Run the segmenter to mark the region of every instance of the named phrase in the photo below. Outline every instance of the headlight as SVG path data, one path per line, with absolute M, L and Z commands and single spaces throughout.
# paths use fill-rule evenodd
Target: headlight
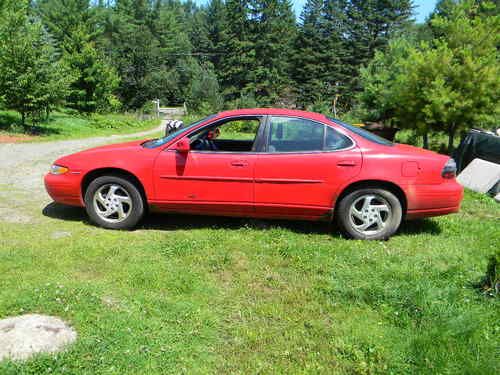
M 69 170 L 68 168 L 63 166 L 57 165 L 53 164 L 50 169 L 50 173 L 56 175 L 60 175 L 68 172 Z

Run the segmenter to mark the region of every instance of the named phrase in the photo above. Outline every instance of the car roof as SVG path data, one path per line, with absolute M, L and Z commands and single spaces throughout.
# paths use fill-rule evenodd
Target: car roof
M 296 117 L 304 117 L 310 119 L 321 121 L 328 121 L 328 119 L 325 115 L 313 112 L 299 110 L 278 108 L 248 108 L 246 109 L 239 109 L 226 111 L 218 113 L 216 117 L 220 118 L 238 116 L 261 115 L 289 116 Z

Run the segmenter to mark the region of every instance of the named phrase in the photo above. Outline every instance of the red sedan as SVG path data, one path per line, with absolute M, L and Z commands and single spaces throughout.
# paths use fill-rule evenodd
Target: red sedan
M 385 239 L 396 232 L 402 220 L 447 214 L 458 212 L 464 191 L 455 179 L 455 163 L 449 157 L 411 146 L 392 143 L 362 129 L 316 113 L 281 109 L 241 109 L 214 114 L 158 139 L 103 146 L 66 156 L 57 160 L 45 178 L 46 189 L 55 202 L 85 207 L 92 222 L 105 228 L 120 229 L 134 228 L 148 210 L 198 214 L 327 221 L 335 219 L 342 231 L 350 237 L 360 239 Z

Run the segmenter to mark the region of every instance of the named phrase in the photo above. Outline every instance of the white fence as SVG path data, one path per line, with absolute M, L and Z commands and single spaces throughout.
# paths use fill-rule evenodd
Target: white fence
M 173 118 L 180 117 L 187 114 L 187 109 L 185 104 L 181 107 L 160 107 L 160 99 L 156 99 L 152 101 L 154 105 L 154 114 L 158 117 L 162 117 Z

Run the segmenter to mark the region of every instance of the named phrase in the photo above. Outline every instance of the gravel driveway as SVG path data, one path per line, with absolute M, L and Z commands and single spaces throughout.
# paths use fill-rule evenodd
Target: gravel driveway
M 103 144 L 116 142 L 128 138 L 138 138 L 156 133 L 165 128 L 166 119 L 157 128 L 132 134 L 105 136 L 75 140 L 68 140 L 34 143 L 10 143 L 0 144 L 0 221 L 29 223 L 36 219 L 36 212 L 40 212 L 51 200 L 45 191 L 43 177 L 53 162 L 59 157 L 85 149 Z M 35 205 L 37 211 L 32 211 Z

